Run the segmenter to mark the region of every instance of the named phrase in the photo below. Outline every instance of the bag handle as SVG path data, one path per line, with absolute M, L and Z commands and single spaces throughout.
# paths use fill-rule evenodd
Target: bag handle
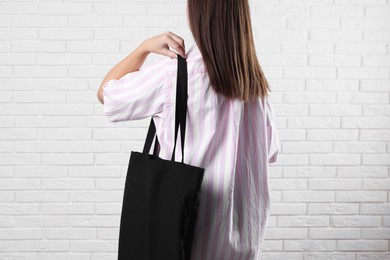
M 177 139 L 178 129 L 180 125 L 181 138 L 182 156 L 182 163 L 184 163 L 184 148 L 185 140 L 186 120 L 187 110 L 188 88 L 187 63 L 186 59 L 177 54 L 178 66 L 177 80 L 176 93 L 176 102 L 175 125 L 175 137 L 174 146 L 172 154 L 171 161 L 175 161 L 175 154 Z M 156 135 L 155 140 L 153 155 L 157 157 L 157 145 L 159 145 L 158 138 L 156 133 L 156 129 L 152 116 L 143 151 L 144 154 L 149 154 L 150 149 L 152 144 L 154 135 Z

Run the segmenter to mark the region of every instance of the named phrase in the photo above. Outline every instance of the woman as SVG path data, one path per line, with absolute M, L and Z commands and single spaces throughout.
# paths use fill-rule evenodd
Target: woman
M 200 194 L 200 206 L 195 230 L 191 260 L 258 260 L 260 256 L 270 205 L 268 179 L 268 164 L 276 162 L 279 149 L 279 142 L 275 122 L 275 116 L 268 98 L 269 86 L 256 57 L 248 0 L 188 0 L 187 9 L 188 24 L 196 42 L 186 53 L 183 38 L 169 32 L 147 39 L 127 57 L 114 67 L 110 71 L 103 80 L 98 93 L 98 98 L 104 106 L 105 115 L 113 122 L 142 119 L 153 116 L 156 125 L 156 129 L 161 148 L 159 157 L 170 160 L 174 142 L 175 105 L 177 64 L 176 53 L 168 48 L 173 48 L 180 55 L 187 58 L 188 74 L 188 106 L 185 154 L 185 163 L 206 168 Z M 153 52 L 171 57 L 140 68 L 148 54 Z M 176 161 L 181 161 L 181 149 L 179 144 L 176 150 Z

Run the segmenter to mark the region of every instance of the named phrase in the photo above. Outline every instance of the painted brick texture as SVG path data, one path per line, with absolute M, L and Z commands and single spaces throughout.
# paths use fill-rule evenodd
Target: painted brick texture
M 149 119 L 129 122 L 110 123 L 103 114 L 103 106 L 97 101 L 96 92 L 106 72 L 145 39 L 169 30 L 182 36 L 188 47 L 194 42 L 187 26 L 185 1 L 153 0 L 128 1 L 116 0 L 10 1 L 2 0 L 0 4 L 0 260 L 50 260 L 54 259 L 85 260 L 115 260 L 116 256 L 123 189 L 130 151 L 142 149 Z M 263 260 L 328 260 L 390 260 L 390 0 L 250 0 L 257 55 L 272 87 L 271 98 L 277 117 L 281 146 L 278 162 L 271 166 L 271 213 L 263 246 Z M 162 57 L 151 53 L 146 63 Z

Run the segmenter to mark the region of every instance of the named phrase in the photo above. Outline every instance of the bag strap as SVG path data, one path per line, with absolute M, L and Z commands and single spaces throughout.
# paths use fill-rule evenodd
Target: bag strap
M 173 149 L 171 161 L 175 161 L 175 154 L 177 134 L 180 122 L 181 137 L 182 157 L 182 163 L 184 163 L 184 149 L 185 135 L 186 125 L 187 103 L 188 82 L 187 73 L 187 64 L 186 59 L 177 54 L 178 58 L 178 68 L 177 83 L 176 100 L 179 102 L 176 102 L 176 116 L 175 123 L 175 138 L 174 149 Z
M 171 161 L 175 161 L 175 152 L 177 140 L 178 130 L 180 125 L 181 135 L 182 159 L 182 163 L 184 163 L 184 148 L 185 140 L 186 120 L 187 110 L 188 88 L 187 63 L 186 59 L 177 54 L 178 66 L 177 80 L 176 93 L 176 102 L 175 125 L 175 138 Z M 153 141 L 153 137 L 156 135 L 154 147 L 153 155 L 157 156 L 157 146 L 159 145 L 158 138 L 156 134 L 156 129 L 154 122 L 152 117 L 144 146 L 143 153 L 148 155 Z

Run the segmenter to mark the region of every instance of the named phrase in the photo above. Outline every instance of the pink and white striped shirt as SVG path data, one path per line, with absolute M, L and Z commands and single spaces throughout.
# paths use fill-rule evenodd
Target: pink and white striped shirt
M 268 98 L 248 103 L 237 100 L 231 100 L 215 93 L 211 85 L 208 92 L 209 80 L 199 49 L 194 43 L 187 53 L 188 81 L 188 106 L 185 142 L 185 163 L 205 168 L 205 172 L 200 195 L 200 204 L 194 238 L 191 260 L 256 260 L 260 258 L 264 233 L 269 215 L 270 201 L 269 197 L 268 172 L 269 163 L 276 162 L 279 149 L 279 142 L 274 112 Z M 128 73 L 119 80 L 113 79 L 104 84 L 104 113 L 111 122 L 143 119 L 152 116 L 155 122 L 156 130 L 161 147 L 159 157 L 170 161 L 174 142 L 177 59 L 160 59 L 152 64 L 142 66 L 139 71 Z M 181 161 L 180 135 L 178 137 L 175 160 Z

